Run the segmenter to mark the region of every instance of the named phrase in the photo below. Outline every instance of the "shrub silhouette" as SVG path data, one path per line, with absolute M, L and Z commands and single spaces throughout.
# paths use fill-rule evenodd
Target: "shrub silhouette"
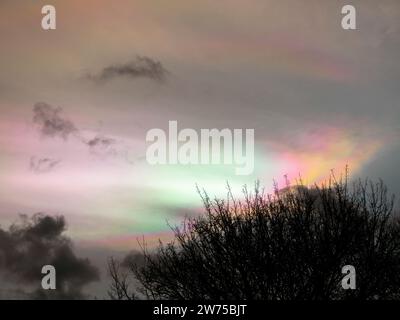
M 252 194 L 245 187 L 243 200 L 236 200 L 230 191 L 226 200 L 217 199 L 211 200 L 205 192 L 200 193 L 204 202 L 205 214 L 195 218 L 187 218 L 181 227 L 174 227 L 175 240 L 167 245 L 161 244 L 155 253 L 149 253 L 145 246 L 143 252 L 145 263 L 138 266 L 133 260 L 128 268 L 141 285 L 140 291 L 149 299 L 187 299 L 248 300 L 256 299 L 273 300 L 383 299 L 398 299 L 400 294 L 400 224 L 394 213 L 394 197 L 389 197 L 386 188 L 382 182 L 359 181 L 350 185 L 346 177 L 337 181 L 332 177 L 325 185 L 308 188 L 302 184 L 277 191 L 272 195 L 266 195 L 257 184 Z M 113 298 L 121 299 L 134 298 L 134 294 L 128 293 L 126 275 L 120 278 L 115 260 L 110 260 L 110 270 L 113 275 Z M 341 271 L 344 265 L 353 265 L 356 270 L 356 290 L 343 290 L 341 283 L 344 276 Z M 121 284 L 127 294 L 115 294 Z

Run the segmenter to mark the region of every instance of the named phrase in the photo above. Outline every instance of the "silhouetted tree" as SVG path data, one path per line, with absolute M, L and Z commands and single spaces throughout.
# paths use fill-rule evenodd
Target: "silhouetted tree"
M 110 258 L 108 263 L 108 267 L 109 275 L 112 281 L 108 293 L 109 297 L 113 300 L 136 300 L 136 294 L 129 289 L 130 283 L 128 278 L 128 274 L 123 270 L 123 266 L 121 266 L 120 262 L 114 259 L 115 258 Z
M 160 245 L 156 252 L 150 254 L 145 247 L 143 252 L 145 263 L 139 266 L 133 262 L 130 266 L 133 276 L 140 281 L 142 294 L 151 299 L 217 299 L 226 300 L 239 299 L 317 300 L 336 299 L 398 299 L 400 295 L 400 224 L 394 213 L 394 197 L 389 197 L 383 182 L 358 181 L 350 186 L 347 176 L 337 182 L 333 176 L 325 185 L 308 188 L 303 185 L 288 187 L 271 195 L 265 194 L 257 184 L 252 194 L 245 187 L 243 200 L 236 200 L 230 191 L 227 200 L 216 199 L 211 200 L 205 192 L 201 192 L 206 214 L 183 221 L 183 226 L 174 228 L 175 240 L 167 245 Z M 356 270 L 356 290 L 343 290 L 341 283 L 344 276 L 341 271 L 344 265 L 353 265 Z M 116 272 L 115 283 L 121 282 Z

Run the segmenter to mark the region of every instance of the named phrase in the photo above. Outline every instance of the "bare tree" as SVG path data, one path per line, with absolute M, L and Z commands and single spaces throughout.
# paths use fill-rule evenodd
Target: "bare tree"
M 109 258 L 108 267 L 109 274 L 111 278 L 111 283 L 110 288 L 108 292 L 109 297 L 113 300 L 135 300 L 136 296 L 134 292 L 130 290 L 130 283 L 126 271 L 123 271 L 120 263 L 113 258 Z
M 175 240 L 171 243 L 159 246 L 155 254 L 151 254 L 144 248 L 143 253 L 146 263 L 141 266 L 131 265 L 130 271 L 140 283 L 142 290 L 149 299 L 185 299 L 250 300 L 255 299 L 272 300 L 383 299 L 398 299 L 400 295 L 400 224 L 394 212 L 394 197 L 388 196 L 387 190 L 382 182 L 359 181 L 350 185 L 346 176 L 338 181 L 333 177 L 326 184 L 309 188 L 301 184 L 281 190 L 276 189 L 274 195 L 267 195 L 256 185 L 254 192 L 244 191 L 244 200 L 235 199 L 230 191 L 227 199 L 210 199 L 205 192 L 201 193 L 206 213 L 198 217 L 185 219 L 182 227 L 174 227 Z M 344 290 L 340 284 L 344 275 L 340 271 L 344 265 L 353 265 L 356 270 L 356 290 Z M 123 278 L 118 281 L 121 293 L 117 297 L 126 297 Z

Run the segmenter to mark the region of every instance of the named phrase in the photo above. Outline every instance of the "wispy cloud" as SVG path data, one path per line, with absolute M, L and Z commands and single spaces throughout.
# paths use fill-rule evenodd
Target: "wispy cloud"
M 34 156 L 30 158 L 30 167 L 29 165 L 30 170 L 36 173 L 46 173 L 51 171 L 57 166 L 60 164 L 61 160 L 49 158 L 38 158 Z
M 60 137 L 66 140 L 71 135 L 80 143 L 85 145 L 91 154 L 103 159 L 110 157 L 120 158 L 130 164 L 134 164 L 136 161 L 142 159 L 136 157 L 132 159 L 129 148 L 123 141 L 101 134 L 92 133 L 89 137 L 72 121 L 63 116 L 61 107 L 56 107 L 44 102 L 39 102 L 34 105 L 33 110 L 33 123 L 37 125 L 39 131 L 43 136 L 52 138 L 56 137 Z M 29 165 L 30 170 L 36 173 L 44 173 L 50 171 L 60 164 L 61 160 L 57 159 L 43 157 L 41 158 L 31 157 Z
M 116 145 L 117 141 L 115 139 L 100 135 L 98 135 L 93 138 L 85 142 L 89 147 L 91 152 L 98 155 L 116 155 L 117 151 L 116 149 Z
M 43 102 L 39 102 L 34 105 L 33 110 L 33 122 L 38 125 L 39 129 L 43 136 L 57 137 L 57 136 L 67 140 L 70 134 L 77 132 L 77 128 L 75 127 L 74 123 L 67 119 L 62 116 L 62 108 L 58 107 L 54 107 L 48 104 Z
M 87 74 L 86 78 L 98 82 L 103 82 L 111 80 L 120 77 L 124 77 L 132 79 L 143 78 L 147 78 L 159 82 L 164 82 L 168 76 L 169 72 L 162 64 L 162 63 L 151 58 L 143 56 L 138 56 L 133 60 L 124 64 L 117 64 L 108 66 L 102 69 L 100 73 L 96 74 Z

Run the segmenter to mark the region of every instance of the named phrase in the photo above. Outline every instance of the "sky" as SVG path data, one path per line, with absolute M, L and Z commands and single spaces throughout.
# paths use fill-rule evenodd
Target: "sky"
M 168 224 L 179 224 L 185 216 L 201 213 L 201 202 L 196 187 L 203 188 L 212 196 L 225 197 L 228 182 L 235 194 L 239 194 L 244 184 L 253 185 L 256 180 L 271 191 L 274 179 L 282 186 L 285 174 L 293 184 L 300 175 L 307 185 L 324 181 L 332 170 L 340 174 L 348 164 L 352 177 L 382 178 L 394 194 L 400 189 L 398 165 L 400 158 L 400 66 L 398 62 L 400 46 L 400 2 L 396 0 L 308 1 L 290 0 L 221 0 L 217 1 L 157 0 L 87 0 L 83 2 L 76 0 L 1 0 L 0 6 L 0 226 L 5 228 L 18 220 L 18 214 L 32 215 L 38 212 L 64 216 L 68 227 L 66 233 L 78 249 L 89 255 L 94 252 L 127 251 L 138 247 L 137 239 L 143 237 L 152 247 L 160 239 L 170 240 L 171 234 Z M 153 128 L 167 129 L 171 120 L 177 120 L 179 128 L 255 129 L 255 167 L 252 175 L 236 176 L 231 167 L 222 165 L 168 165 L 150 166 L 146 161 L 146 133 Z M 45 31 L 41 28 L 41 7 L 47 4 L 53 4 L 57 11 L 57 30 Z M 341 8 L 350 2 L 357 8 L 357 30 L 343 30 Z

